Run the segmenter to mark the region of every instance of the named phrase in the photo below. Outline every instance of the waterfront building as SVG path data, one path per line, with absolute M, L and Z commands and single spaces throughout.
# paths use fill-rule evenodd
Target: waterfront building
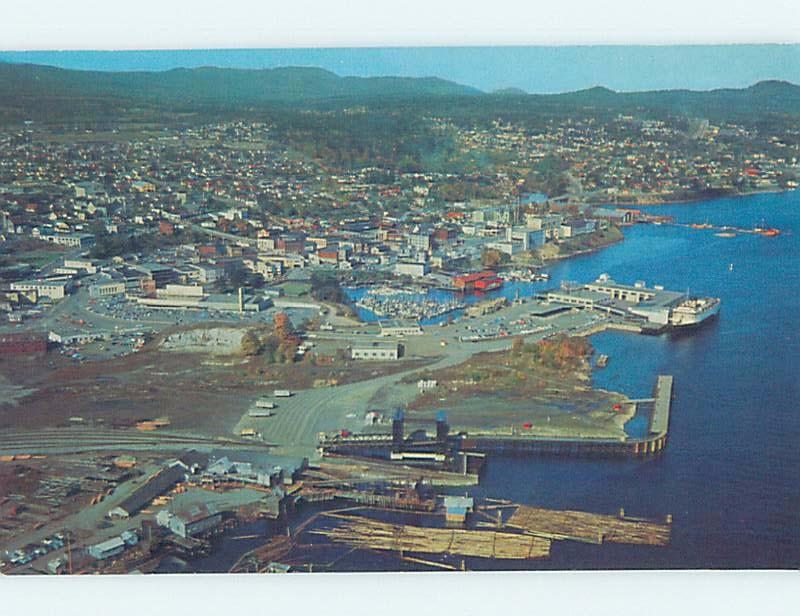
M 574 220 L 566 221 L 560 225 L 559 239 L 567 239 L 591 233 L 596 229 L 596 221 L 584 219 L 578 219 Z
M 426 276 L 430 271 L 429 263 L 409 261 L 399 261 L 395 264 L 394 273 L 400 275 L 406 275 L 417 278 Z
M 417 323 L 412 321 L 394 320 L 388 320 L 384 321 L 379 321 L 380 331 L 380 336 L 384 337 L 395 336 L 399 337 L 409 335 L 421 335 L 423 332 L 421 326 Z
M 592 283 L 576 287 L 566 286 L 560 290 L 549 291 L 545 298 L 550 302 L 590 309 L 601 310 L 605 312 L 644 321 L 652 325 L 682 327 L 697 324 L 717 314 L 719 307 L 719 298 L 690 298 L 687 293 L 667 290 L 658 285 L 649 288 L 641 280 L 632 285 L 618 284 L 605 274 Z
M 91 546 L 88 549 L 89 554 L 97 560 L 104 560 L 117 555 L 123 552 L 126 546 L 125 541 L 119 536 Z
M 126 498 L 108 512 L 108 517 L 128 518 L 136 513 L 158 496 L 162 494 L 176 484 L 184 480 L 187 469 L 181 462 L 175 462 L 148 478 Z
M 157 524 L 166 527 L 172 532 L 184 538 L 192 537 L 216 528 L 222 523 L 222 513 L 216 509 L 213 503 L 195 505 L 185 510 L 174 513 L 164 510 L 160 511 L 156 516 Z

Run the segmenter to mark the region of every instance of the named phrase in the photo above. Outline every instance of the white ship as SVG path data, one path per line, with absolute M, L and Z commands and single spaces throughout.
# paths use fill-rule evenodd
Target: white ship
M 719 312 L 720 306 L 720 301 L 718 298 L 707 297 L 703 298 L 693 298 L 687 299 L 672 308 L 669 319 L 669 324 L 674 327 L 687 327 L 697 325 L 714 316 Z

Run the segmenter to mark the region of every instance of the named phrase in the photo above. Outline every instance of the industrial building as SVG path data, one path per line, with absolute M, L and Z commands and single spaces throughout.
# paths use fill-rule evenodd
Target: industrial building
M 598 278 L 595 282 L 579 286 L 565 286 L 559 290 L 550 291 L 545 295 L 548 302 L 596 310 L 642 320 L 657 326 L 695 324 L 715 314 L 719 307 L 719 301 L 715 298 L 689 299 L 687 293 L 666 290 L 660 286 L 649 288 L 641 281 L 631 285 L 617 283 L 604 274 Z
M 351 359 L 358 360 L 370 360 L 377 361 L 396 360 L 400 358 L 401 354 L 401 346 L 397 343 L 374 342 L 361 345 L 354 345 L 351 349 Z
M 157 514 L 156 519 L 158 524 L 167 528 L 174 533 L 184 538 L 192 537 L 216 528 L 222 523 L 222 513 L 212 504 L 197 504 L 186 510 L 173 513 L 167 510 L 162 510 Z
M 165 288 L 156 290 L 155 296 L 130 296 L 136 303 L 154 308 L 177 309 L 194 309 L 225 312 L 259 312 L 268 308 L 272 305 L 272 300 L 263 296 L 246 295 L 242 288 L 237 295 L 229 294 L 206 294 L 201 286 L 167 284 Z
M 488 271 L 484 271 L 475 273 L 457 276 L 453 277 L 453 284 L 456 290 L 463 292 L 482 291 L 488 291 L 496 289 L 502 286 L 503 282 L 494 272 Z
M 103 560 L 113 557 L 123 552 L 126 546 L 125 540 L 118 536 L 113 538 L 91 546 L 88 549 L 89 554 L 96 559 Z
M 110 280 L 89 285 L 88 291 L 90 298 L 96 298 L 109 297 L 124 294 L 126 290 L 126 286 L 124 280 Z
M 70 279 L 59 278 L 51 279 L 24 280 L 11 283 L 10 289 L 14 291 L 36 291 L 37 298 L 46 297 L 52 300 L 59 300 L 64 298 L 72 288 L 72 284 Z
M 429 264 L 425 262 L 407 261 L 398 261 L 395 265 L 394 270 L 395 274 L 401 275 L 405 275 L 418 278 L 425 276 L 430 272 L 430 268 Z
M 386 337 L 393 336 L 421 335 L 423 332 L 421 326 L 417 322 L 398 320 L 387 320 L 385 321 L 379 321 L 380 331 L 380 336 Z
M 127 518 L 135 514 L 155 498 L 165 492 L 176 484 L 184 480 L 187 469 L 182 463 L 176 461 L 150 477 L 130 495 L 107 513 L 109 517 Z
M 48 233 L 39 235 L 41 240 L 60 245 L 77 248 L 89 248 L 95 244 L 95 239 L 94 235 L 85 233 Z

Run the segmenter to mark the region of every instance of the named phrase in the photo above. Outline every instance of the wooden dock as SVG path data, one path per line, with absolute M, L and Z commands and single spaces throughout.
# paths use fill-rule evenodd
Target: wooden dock
M 671 523 L 628 518 L 623 515 L 616 516 L 566 510 L 560 511 L 520 505 L 508 521 L 507 525 L 535 534 L 540 534 L 552 539 L 561 538 L 601 544 L 605 542 L 662 546 L 669 543 L 671 531 Z
M 549 539 L 528 534 L 482 530 L 446 529 L 394 524 L 359 516 L 344 516 L 332 514 L 328 517 L 336 518 L 336 526 L 310 531 L 338 543 L 342 543 L 358 549 L 363 549 L 430 554 L 444 554 L 487 558 L 510 559 L 540 559 L 549 557 L 551 543 Z
M 673 383 L 673 375 L 659 375 L 657 381 L 653 413 L 651 417 L 649 432 L 654 435 L 661 436 L 666 436 L 668 432 Z

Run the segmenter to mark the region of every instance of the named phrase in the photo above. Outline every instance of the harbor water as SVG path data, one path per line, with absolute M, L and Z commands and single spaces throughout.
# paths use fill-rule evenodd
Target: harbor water
M 722 298 L 720 317 L 693 331 L 653 336 L 608 332 L 591 337 L 597 352 L 610 356 L 607 367 L 595 370 L 594 385 L 638 398 L 651 396 L 658 373 L 675 375 L 669 446 L 662 455 L 644 460 L 490 457 L 479 486 L 467 490 L 474 496 L 490 496 L 538 506 L 616 514 L 622 507 L 630 516 L 673 516 L 673 539 L 668 547 L 601 545 L 554 542 L 551 558 L 545 561 L 496 561 L 468 559 L 470 569 L 717 568 L 797 568 L 800 564 L 800 372 L 796 365 L 800 354 L 800 192 L 760 195 L 654 208 L 651 212 L 675 217 L 676 222 L 748 227 L 771 226 L 783 231 L 776 238 L 744 233 L 733 237 L 717 237 L 712 230 L 669 225 L 642 225 L 626 228 L 623 243 L 550 266 L 550 283 L 518 283 L 525 296 L 562 281 L 589 282 L 604 272 L 623 284 L 641 280 L 667 288 Z M 333 570 L 400 570 L 418 568 L 388 556 L 356 551 L 338 561 Z M 225 564 L 232 559 L 235 541 L 226 541 Z M 213 556 L 196 569 L 215 570 Z
M 602 251 L 563 262 L 550 269 L 554 283 L 563 280 L 586 282 L 605 272 L 620 282 L 644 281 L 667 288 L 722 298 L 719 319 L 686 333 L 652 336 L 608 332 L 591 337 L 596 350 L 611 357 L 607 367 L 595 372 L 595 385 L 637 397 L 649 397 L 658 374 L 674 374 L 675 382 L 669 445 L 662 457 L 643 461 L 619 461 L 492 458 L 487 465 L 481 486 L 473 492 L 544 506 L 613 513 L 622 507 L 631 515 L 673 515 L 673 539 L 668 548 L 555 544 L 547 568 L 776 568 L 800 566 L 800 383 L 800 309 L 800 192 L 761 195 L 653 208 L 651 212 L 675 217 L 675 221 L 750 228 L 769 225 L 783 231 L 778 237 L 741 234 L 731 238 L 716 237 L 712 231 L 664 225 L 641 225 L 625 229 L 625 242 Z

